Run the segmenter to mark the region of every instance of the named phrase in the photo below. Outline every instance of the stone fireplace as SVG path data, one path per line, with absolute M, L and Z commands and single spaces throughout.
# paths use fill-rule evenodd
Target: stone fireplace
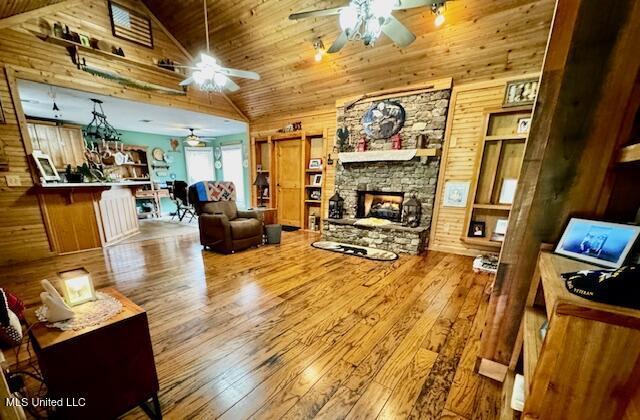
M 393 222 L 402 222 L 402 204 L 404 200 L 404 192 L 398 192 L 362 191 L 357 191 L 357 197 L 356 218 L 372 217 L 389 220 Z
M 372 247 L 413 254 L 418 254 L 426 249 L 430 228 L 440 161 L 439 156 L 427 157 L 416 156 L 401 160 L 381 158 L 369 161 L 344 162 L 339 158 L 336 168 L 335 188 L 344 199 L 344 214 L 342 219 L 324 219 L 323 237 L 327 240 Z M 402 104 L 406 114 L 404 125 L 400 132 L 402 149 L 409 151 L 422 147 L 438 149 L 442 147 L 450 94 L 449 88 L 422 92 L 386 99 Z M 365 136 L 361 118 L 371 106 L 373 101 L 367 101 L 350 106 L 347 110 L 344 106 L 337 109 L 337 126 L 349 129 L 349 145 L 353 151 L 357 142 Z M 403 204 L 414 194 L 421 204 L 421 215 L 418 227 L 403 226 L 401 217 Z M 360 155 L 365 157 L 371 151 L 384 154 L 391 149 L 391 139 L 367 139 L 368 149 Z M 380 226 L 362 226 L 355 223 L 366 216 L 390 220 L 391 224 Z M 419 145 L 419 138 L 424 138 L 427 144 Z

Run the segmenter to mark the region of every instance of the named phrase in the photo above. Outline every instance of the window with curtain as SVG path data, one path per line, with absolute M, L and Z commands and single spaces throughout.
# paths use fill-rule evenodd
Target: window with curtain
M 222 153 L 222 164 L 223 180 L 233 182 L 236 187 L 236 197 L 237 207 L 246 208 L 245 187 L 244 183 L 245 183 L 243 163 L 243 159 L 242 144 L 235 144 L 231 145 L 224 145 L 221 147 Z
M 185 147 L 185 161 L 187 172 L 187 176 L 189 185 L 201 181 L 215 181 L 215 172 L 213 151 L 211 147 Z

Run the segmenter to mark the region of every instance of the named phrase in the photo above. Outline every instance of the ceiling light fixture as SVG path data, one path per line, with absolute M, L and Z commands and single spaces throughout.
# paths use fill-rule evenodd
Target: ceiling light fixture
M 321 39 L 319 37 L 318 39 L 314 41 L 313 45 L 315 52 L 315 53 L 314 57 L 316 62 L 320 62 L 322 59 L 326 51 L 323 43 Z
M 185 142 L 188 146 L 195 147 L 199 146 L 200 144 L 200 138 L 194 134 L 194 129 L 190 127 L 190 134 L 185 138 Z
M 83 131 L 85 138 L 89 140 L 110 141 L 120 141 L 121 134 L 108 122 L 102 106 L 103 102 L 102 100 L 91 98 L 91 100 L 94 104 L 92 113 L 93 117 L 91 121 Z
M 445 21 L 444 11 L 445 7 L 445 3 L 443 2 L 439 4 L 437 3 L 432 4 L 432 13 L 434 13 L 436 17 L 434 23 L 436 27 L 438 27 L 442 25 Z

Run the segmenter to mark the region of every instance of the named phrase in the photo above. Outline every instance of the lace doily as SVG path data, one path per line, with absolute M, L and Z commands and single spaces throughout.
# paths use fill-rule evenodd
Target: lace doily
M 96 292 L 96 300 L 78 306 L 72 307 L 75 317 L 68 320 L 51 323 L 47 323 L 47 327 L 57 328 L 64 331 L 69 330 L 76 330 L 95 325 L 112 317 L 119 313 L 122 309 L 122 305 L 120 301 L 110 295 L 100 292 Z M 43 305 L 38 308 L 35 313 L 38 319 L 43 322 L 47 322 L 47 316 L 48 308 Z

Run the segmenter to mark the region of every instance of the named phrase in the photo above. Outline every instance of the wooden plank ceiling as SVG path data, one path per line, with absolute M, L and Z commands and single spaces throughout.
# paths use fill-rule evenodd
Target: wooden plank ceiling
M 3 18 L 26 12 L 57 3 L 61 2 L 63 0 L 2 0 L 0 3 L 0 18 Z
M 321 36 L 327 49 L 339 33 L 338 19 L 334 16 L 296 21 L 287 20 L 291 12 L 343 5 L 347 0 L 208 0 L 210 34 L 213 53 L 227 66 L 258 71 L 262 77 L 261 81 L 239 81 L 242 90 L 229 96 L 252 121 L 272 115 L 294 114 L 333 107 L 336 98 L 419 82 L 434 78 L 452 76 L 456 82 L 537 71 L 541 65 L 555 0 L 456 0 L 448 3 L 445 24 L 439 28 L 434 27 L 433 16 L 427 8 L 395 12 L 396 16 L 417 35 L 418 40 L 402 51 L 383 36 L 372 50 L 356 42 L 349 43 L 340 53 L 328 56 L 320 63 L 314 62 L 312 41 Z M 144 0 L 149 7 L 187 49 L 195 53 L 204 49 L 203 1 Z

